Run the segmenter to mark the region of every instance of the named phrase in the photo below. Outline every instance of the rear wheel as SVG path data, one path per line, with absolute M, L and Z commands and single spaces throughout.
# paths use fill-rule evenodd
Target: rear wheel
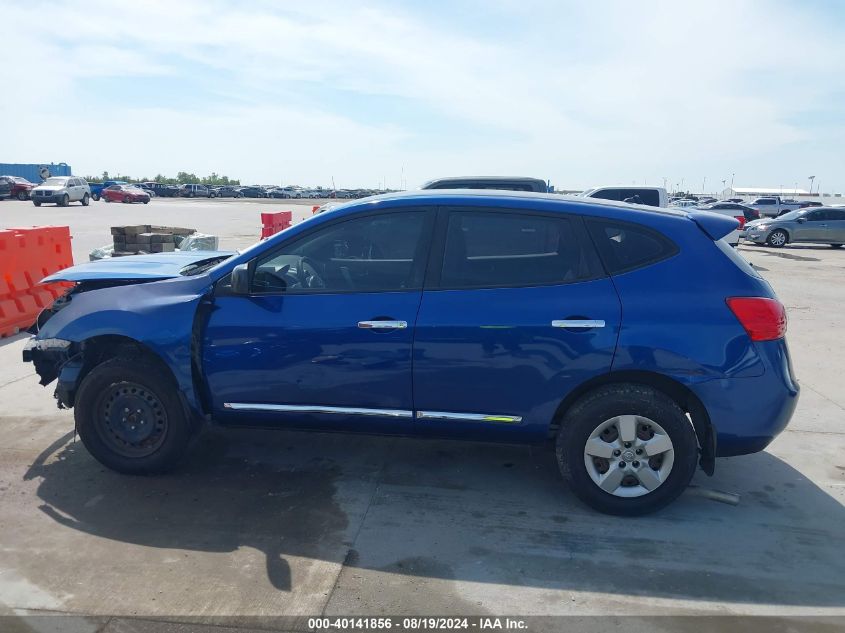
M 97 366 L 83 379 L 76 398 L 75 415 L 76 425 L 81 439 L 88 450 L 99 462 L 116 471 L 129 474 L 147 474 L 167 471 L 177 465 L 188 445 L 191 435 L 190 424 L 178 398 L 176 386 L 155 364 L 134 358 L 114 358 Z
M 101 195 L 95 192 L 93 193 L 92 194 L 92 198 L 94 201 L 98 201 L 101 199 Z
M 41 202 L 36 200 L 33 200 L 33 202 L 34 206 L 39 207 L 41 206 Z
M 80 203 L 84 206 L 88 206 L 90 201 L 90 199 L 89 194 L 85 193 Z
M 602 386 L 584 396 L 570 408 L 562 421 L 556 444 L 556 455 L 562 475 L 576 496 L 594 509 L 609 514 L 632 516 L 646 514 L 660 509 L 678 497 L 688 485 L 695 471 L 698 454 L 696 434 L 684 412 L 671 398 L 651 387 L 632 384 Z

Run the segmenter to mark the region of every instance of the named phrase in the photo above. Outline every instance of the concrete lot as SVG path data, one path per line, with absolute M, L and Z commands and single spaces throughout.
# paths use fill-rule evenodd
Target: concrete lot
M 696 474 L 695 485 L 739 493 L 742 501 L 735 507 L 706 500 L 694 487 L 661 514 L 638 519 L 609 518 L 588 510 L 561 484 L 551 450 L 545 448 L 286 432 L 211 430 L 198 440 L 184 468 L 169 476 L 133 479 L 104 470 L 72 436 L 72 413 L 55 409 L 51 387 L 41 388 L 30 366 L 19 362 L 25 336 L 0 340 L 0 421 L 5 435 L 0 447 L 0 613 L 67 613 L 91 615 L 89 628 L 118 626 L 108 616 L 141 616 L 159 621 L 194 615 L 212 622 L 223 616 L 347 614 L 501 614 L 646 615 L 691 614 L 845 615 L 845 365 L 840 344 L 845 322 L 845 252 L 810 245 L 773 249 L 743 246 L 739 249 L 769 280 L 789 310 L 789 338 L 803 395 L 790 427 L 763 454 L 718 460 L 714 478 Z M 30 203 L 0 202 L 0 225 L 70 224 L 77 261 L 85 261 L 89 249 L 110 242 L 108 226 L 119 223 L 160 223 L 184 225 L 221 235 L 221 248 L 239 248 L 256 240 L 261 210 L 294 208 L 304 218 L 313 203 L 158 200 L 146 206 L 94 203 L 88 208 L 33 207 Z

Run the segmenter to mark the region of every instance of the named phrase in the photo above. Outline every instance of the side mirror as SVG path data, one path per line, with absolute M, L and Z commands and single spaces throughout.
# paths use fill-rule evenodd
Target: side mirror
M 250 283 L 249 264 L 241 264 L 234 268 L 231 273 L 231 290 L 233 294 L 240 295 L 248 295 L 250 290 Z
M 808 220 L 804 217 L 800 217 L 795 220 L 799 223 L 804 223 Z

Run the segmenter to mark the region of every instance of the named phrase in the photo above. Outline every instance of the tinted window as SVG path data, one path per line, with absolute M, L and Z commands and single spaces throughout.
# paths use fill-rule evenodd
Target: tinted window
M 625 272 L 661 261 L 676 254 L 679 250 L 673 242 L 658 232 L 643 226 L 612 220 L 588 219 L 587 223 L 589 230 L 608 272 L 612 274 Z
M 653 189 L 623 188 L 611 188 L 597 191 L 589 197 L 602 199 L 627 202 L 652 206 L 660 206 L 659 192 Z
M 839 221 L 845 220 L 845 210 L 828 210 L 829 215 L 829 219 Z
M 775 201 L 770 199 L 761 199 L 757 201 L 758 206 L 759 205 L 771 205 L 775 204 Z
M 256 262 L 253 283 L 253 292 L 366 292 L 397 291 L 422 288 L 423 271 L 421 250 L 425 224 L 426 212 L 409 210 L 398 213 L 384 214 L 348 220 L 325 227 L 282 247 Z
M 443 288 L 521 286 L 574 282 L 591 277 L 589 262 L 569 219 L 513 213 L 479 212 L 455 212 L 450 213 L 440 283 Z

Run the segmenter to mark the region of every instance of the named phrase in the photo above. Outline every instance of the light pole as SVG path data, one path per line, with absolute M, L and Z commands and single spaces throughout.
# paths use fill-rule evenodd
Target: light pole
M 704 194 L 706 193 L 706 175 L 703 180 L 702 189 L 701 193 Z
M 809 194 L 812 195 L 813 186 L 813 182 L 815 178 L 815 176 L 809 176 L 808 178 L 810 182 L 810 189 Z
M 722 181 L 723 185 L 723 192 L 726 186 L 727 180 L 728 179 L 723 179 Z
M 734 182 L 734 178 L 735 174 L 733 173 L 732 172 L 731 179 L 731 195 L 733 194 Z
M 664 188 L 665 190 L 667 186 L 667 177 L 664 176 L 663 178 Z

